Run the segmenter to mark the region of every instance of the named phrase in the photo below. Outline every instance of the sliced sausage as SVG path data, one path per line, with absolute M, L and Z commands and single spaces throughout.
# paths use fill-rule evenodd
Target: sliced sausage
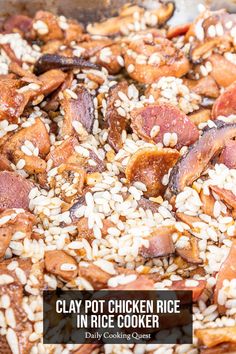
M 236 278 L 236 265 L 235 261 L 236 257 L 236 240 L 232 238 L 232 244 L 228 255 L 226 259 L 221 266 L 221 267 L 218 273 L 217 280 L 214 292 L 214 303 L 217 304 L 219 313 L 224 314 L 226 310 L 225 306 L 218 303 L 218 295 L 223 286 L 224 280 L 229 280 L 229 281 L 235 278 Z
M 142 246 L 140 253 L 144 258 L 152 258 L 159 257 L 168 256 L 174 253 L 175 249 L 174 244 L 172 238 L 172 234 L 176 231 L 175 227 L 162 226 L 164 227 L 162 227 L 157 228 L 148 239 L 149 241 L 149 246 L 147 247 Z
M 28 211 L 29 205 L 29 193 L 33 186 L 31 182 L 27 180 L 13 172 L 5 171 L 1 171 L 0 174 L 0 211 L 7 209 L 18 208 L 22 208 Z
M 157 104 L 145 106 L 145 107 L 136 109 L 131 112 L 131 125 L 136 134 L 141 138 L 147 141 L 156 143 L 163 142 L 164 134 L 167 133 L 177 133 L 177 141 L 176 148 L 178 149 L 183 146 L 187 146 L 192 144 L 198 139 L 199 135 L 198 131 L 194 124 L 190 121 L 188 117 L 176 107 L 169 104 Z M 156 134 L 152 135 L 154 127 L 157 127 L 158 130 Z

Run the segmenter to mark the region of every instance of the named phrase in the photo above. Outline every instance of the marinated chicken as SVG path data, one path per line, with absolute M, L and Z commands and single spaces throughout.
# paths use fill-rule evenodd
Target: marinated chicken
M 74 19 L 40 10 L 31 17 L 25 14 L 15 14 L 1 20 L 0 32 L 0 354 L 184 354 L 220 354 L 236 352 L 236 79 L 236 14 L 200 8 L 192 23 L 185 23 L 172 27 L 168 21 L 174 14 L 174 4 L 155 2 L 155 6 L 149 7 L 126 4 L 116 16 L 85 26 Z M 74 290 L 192 290 L 193 312 L 193 344 L 121 344 L 43 345 L 43 290 Z

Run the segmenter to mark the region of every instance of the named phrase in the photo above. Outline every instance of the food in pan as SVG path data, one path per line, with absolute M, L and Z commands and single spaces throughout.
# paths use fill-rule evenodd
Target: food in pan
M 63 353 L 82 354 L 100 353 L 173 354 L 218 354 L 236 351 L 236 71 L 236 15 L 222 10 L 213 13 L 207 9 L 200 11 L 193 23 L 170 27 L 168 21 L 175 11 L 172 3 L 153 9 L 145 9 L 135 5 L 122 8 L 118 16 L 84 27 L 75 20 L 39 10 L 33 18 L 21 14 L 8 17 L 1 25 L 0 42 L 0 302 L 0 353 L 27 354 Z M 194 344 L 174 345 L 43 345 L 42 340 L 42 290 L 55 288 L 72 289 L 173 289 L 193 290 L 193 316 Z

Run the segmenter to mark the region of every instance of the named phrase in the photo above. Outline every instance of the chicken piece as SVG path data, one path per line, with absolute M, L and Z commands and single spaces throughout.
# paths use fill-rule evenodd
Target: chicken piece
M 0 228 L 0 259 L 4 257 L 5 253 L 14 234 L 18 232 L 22 233 L 22 238 L 29 237 L 31 236 L 33 225 L 37 224 L 36 223 L 36 217 L 32 214 L 28 212 L 19 212 L 12 209 L 8 209 L 0 214 L 0 220 L 8 220 L 4 223 L 1 223 Z
M 181 51 L 174 47 L 173 43 L 167 39 L 162 37 L 157 37 L 152 40 L 144 39 L 132 40 L 129 44 L 127 48 L 124 48 L 124 53 L 125 67 L 130 77 L 138 82 L 148 84 L 155 82 L 162 76 L 170 76 L 181 77 L 189 71 L 190 67 L 188 60 Z
M 78 271 L 77 267 L 77 263 L 73 257 L 69 255 L 65 252 L 61 250 L 54 250 L 52 251 L 46 251 L 45 254 L 45 267 L 47 271 L 48 272 L 57 276 L 65 281 L 70 281 L 76 278 Z
M 145 196 L 150 197 L 161 195 L 165 192 L 165 187 L 162 183 L 162 179 L 164 175 L 168 173 L 169 169 L 175 164 L 179 157 L 178 151 L 173 149 L 164 149 L 160 150 L 155 147 L 151 148 L 142 148 L 137 151 L 130 159 L 126 168 L 125 174 L 127 179 L 129 183 L 133 183 L 136 181 L 140 181 L 146 185 L 147 189 L 144 193 Z
M 180 280 L 172 281 L 172 285 L 170 286 L 169 287 L 170 290 L 182 290 L 186 291 L 188 290 L 192 291 L 192 298 L 193 302 L 196 302 L 199 298 L 206 287 L 206 283 L 207 284 L 205 280 L 200 280 L 187 279 L 183 280 Z M 193 284 L 195 285 L 190 285 L 189 283 L 190 281 L 195 283 Z
M 202 221 L 199 217 L 195 216 L 193 216 L 179 212 L 176 212 L 176 214 L 177 218 L 191 227 L 195 227 L 194 226 L 193 224 L 197 222 L 202 222 Z
M 106 288 L 107 288 L 107 283 L 110 278 L 111 278 L 111 274 L 108 273 L 103 270 L 99 267 L 92 263 L 86 263 L 85 265 L 83 261 L 83 264 L 79 264 L 79 276 L 87 280 L 92 286 L 95 290 L 100 290 Z
M 73 41 L 77 41 L 79 37 L 80 36 L 82 35 L 84 30 L 82 25 L 75 20 L 74 19 L 70 19 L 66 21 L 68 26 L 64 31 L 64 35 L 65 37 L 64 42 L 65 44 L 69 44 Z
M 0 154 L 0 171 L 13 171 L 11 164 L 11 163 L 4 155 Z
M 214 208 L 215 200 L 213 196 L 211 194 L 209 195 L 204 194 L 203 189 L 200 193 L 200 198 L 202 203 L 201 208 L 203 212 L 204 213 L 213 217 L 214 217 Z
M 167 32 L 167 37 L 168 39 L 172 39 L 179 36 L 185 35 L 188 31 L 190 27 L 191 24 L 190 23 L 187 23 L 179 25 L 172 27 L 170 27 Z
M 199 329 L 195 330 L 195 334 L 201 343 L 210 348 L 215 346 L 219 344 L 227 342 L 236 344 L 236 326 L 232 327 L 208 328 Z
M 135 5 L 134 6 L 124 7 L 120 12 L 120 16 L 110 18 L 102 22 L 98 23 L 90 24 L 87 26 L 87 30 L 90 34 L 97 35 L 106 36 L 106 35 L 110 36 L 118 34 L 123 33 L 124 29 L 128 29 L 128 25 L 133 24 L 134 20 L 133 14 L 138 12 L 139 16 L 144 16 L 144 9 Z M 161 4 L 156 8 L 150 11 L 146 14 L 150 16 L 152 15 L 156 16 L 157 21 L 159 25 L 163 24 L 172 16 L 174 9 L 174 5 L 170 2 L 165 4 Z
M 0 80 L 0 121 L 6 119 L 11 123 L 16 123 L 18 119 L 23 112 L 28 102 L 28 97 L 16 91 L 19 88 L 20 82 L 16 80 L 7 79 L 5 80 Z
M 95 237 L 94 238 L 94 233 L 93 229 L 89 229 L 88 226 L 88 219 L 84 217 L 83 217 L 76 221 L 78 233 L 78 238 L 85 238 L 88 242 L 92 242 L 92 241 Z M 104 219 L 103 222 L 103 228 L 101 229 L 101 233 L 102 237 L 103 237 L 107 236 L 108 232 L 108 229 L 111 227 L 115 227 L 114 223 L 113 223 L 108 219 Z
M 34 124 L 29 127 L 23 128 L 18 131 L 9 138 L 4 145 L 2 149 L 2 153 L 6 155 L 10 160 L 14 153 L 19 150 L 26 140 L 30 141 L 33 145 L 39 149 L 39 156 L 43 158 L 49 153 L 50 147 L 50 142 L 49 135 L 45 126 L 45 125 L 40 118 L 36 118 Z
M 144 258 L 152 258 L 159 257 L 168 256 L 174 253 L 175 249 L 174 244 L 172 239 L 172 235 L 176 230 L 174 226 L 164 226 L 158 228 L 152 233 L 148 239 L 149 241 L 149 246 L 147 247 L 142 246 L 140 253 Z
M 72 352 L 74 354 L 92 354 L 94 351 L 95 350 L 101 346 L 98 344 L 82 344 L 79 348 Z
M 25 161 L 25 164 L 23 168 L 25 172 L 26 172 L 31 175 L 32 174 L 45 173 L 46 171 L 47 164 L 46 163 L 43 159 L 37 156 L 31 156 L 25 155 L 21 150 L 17 150 L 12 152 L 12 161 L 14 162 L 15 166 L 21 158 L 22 159 Z
M 176 253 L 182 258 L 189 263 L 194 264 L 202 264 L 203 262 L 199 255 L 198 242 L 196 238 L 190 236 L 190 243 L 189 247 L 180 248 L 176 248 Z
M 199 135 L 198 129 L 195 126 L 188 118 L 185 114 L 176 107 L 166 103 L 156 104 L 148 105 L 144 107 L 135 109 L 131 113 L 131 125 L 135 133 L 142 139 L 148 142 L 161 143 L 165 143 L 164 138 L 166 133 L 174 133 L 177 135 L 177 139 L 172 144 L 171 140 L 169 143 L 170 147 L 175 147 L 179 149 L 183 146 L 187 146 L 192 144 L 198 139 Z
M 49 183 L 51 188 L 55 189 L 55 194 L 61 196 L 59 197 L 68 203 L 72 203 L 78 195 L 82 194 L 83 189 L 86 179 L 86 174 L 84 169 L 75 164 L 66 163 L 66 164 L 63 163 L 58 167 L 56 176 L 51 178 Z M 68 187 L 64 190 L 63 185 L 67 182 Z M 57 180 L 57 175 L 61 175 L 61 180 Z M 60 191 L 57 193 L 57 189 Z
M 211 110 L 209 109 L 201 109 L 199 110 L 194 112 L 188 115 L 188 117 L 192 123 L 193 122 L 198 128 L 198 126 L 200 123 L 204 123 L 211 119 Z
M 66 163 L 69 157 L 75 153 L 74 147 L 79 144 L 76 138 L 74 137 L 70 137 L 66 139 L 59 145 L 53 150 L 52 149 L 48 155 L 47 154 L 46 161 L 51 160 L 53 161 L 53 165 L 54 167 L 58 166 L 63 163 Z
M 64 35 L 63 31 L 59 25 L 59 23 L 58 19 L 55 15 L 50 12 L 40 10 L 40 11 L 36 12 L 35 16 L 33 20 L 33 28 L 36 32 L 38 38 L 46 42 L 50 40 L 57 39 L 63 39 Z
M 232 191 L 222 188 L 221 188 L 216 185 L 211 185 L 210 187 L 212 191 L 218 195 L 220 199 L 224 202 L 230 207 L 234 209 L 236 209 L 236 196 Z
M 0 174 L 0 211 L 3 211 L 7 209 L 17 208 L 21 208 L 27 210 L 29 209 L 29 198 L 28 196 L 33 186 L 33 184 L 28 180 L 27 180 L 13 172 L 5 171 L 1 171 Z
M 211 76 L 212 76 L 219 86 L 227 87 L 233 83 L 236 79 L 236 65 L 234 64 L 223 56 L 218 54 L 213 54 L 207 59 L 209 60 L 212 66 Z
M 23 259 L 19 258 L 11 258 L 11 259 L 2 261 L 0 264 L 0 276 L 5 275 L 9 278 L 9 283 L 4 284 L 0 286 L 0 296 L 5 295 L 9 295 L 11 307 L 13 311 L 16 323 L 16 327 L 14 329 L 16 335 L 16 339 L 14 341 L 14 347 L 17 346 L 20 353 L 25 354 L 29 353 L 33 344 L 34 343 L 29 341 L 29 336 L 33 331 L 32 324 L 29 320 L 25 312 L 22 307 L 23 301 L 23 286 L 16 275 L 15 271 L 8 271 L 7 266 L 13 261 L 18 261 L 18 268 L 21 268 L 24 272 L 27 279 L 29 275 L 32 265 L 30 258 Z M 4 353 L 9 354 L 13 352 L 7 341 L 6 336 L 2 335 L 0 337 L 0 344 L 1 352 L 4 348 Z M 7 336 L 11 336 L 11 330 L 8 326 Z
M 41 82 L 42 82 L 42 86 L 41 87 L 35 96 L 31 97 L 34 98 L 38 95 L 42 95 L 46 96 L 50 94 L 54 91 L 64 82 L 66 78 L 66 74 L 64 73 L 59 69 L 52 69 L 42 74 L 38 77 Z
M 98 52 L 96 54 L 96 63 L 104 67 L 108 70 L 109 74 L 114 75 L 119 73 L 123 66 L 122 49 L 120 43 L 116 44 L 116 43 L 108 47 L 105 47 Z M 120 56 L 120 60 L 118 59 Z
M 195 80 L 185 79 L 184 81 L 185 85 L 189 87 L 192 91 L 199 95 L 206 96 L 212 98 L 217 98 L 219 95 L 220 91 L 218 86 L 216 82 L 212 76 L 210 75 L 208 75 L 208 76 L 200 78 L 199 80 Z

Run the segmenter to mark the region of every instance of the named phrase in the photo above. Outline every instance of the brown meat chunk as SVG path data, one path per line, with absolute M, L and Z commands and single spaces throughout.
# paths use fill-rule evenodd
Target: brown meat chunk
M 81 217 L 77 222 L 78 236 L 76 237 L 82 238 L 86 238 L 90 243 L 94 238 L 94 234 L 93 229 L 89 229 L 88 226 L 88 219 L 84 217 Z M 104 237 L 106 236 L 108 231 L 107 232 L 108 228 L 116 226 L 110 220 L 106 219 L 104 219 L 103 222 L 103 227 L 101 230 L 102 236 Z
M 131 125 L 135 133 L 141 138 L 146 141 L 158 143 L 159 142 L 163 143 L 163 138 L 165 133 L 176 133 L 178 138 L 176 146 L 177 150 L 183 146 L 187 146 L 192 144 L 198 139 L 199 135 L 198 131 L 194 124 L 189 120 L 187 116 L 176 107 L 165 103 L 161 104 L 155 104 L 146 106 L 142 108 L 134 109 L 131 113 Z M 157 133 L 153 135 L 153 130 L 155 126 L 159 127 Z
M 91 263 L 86 263 L 88 264 L 84 265 L 79 264 L 79 276 L 87 280 L 93 287 L 96 290 L 107 288 L 107 283 L 110 278 L 111 278 L 111 274 L 108 273 L 103 270 L 99 267 Z
M 2 258 L 5 254 L 6 250 L 8 247 L 14 233 L 19 231 L 24 233 L 26 235 L 23 237 L 30 237 L 31 235 L 32 230 L 33 226 L 36 222 L 36 217 L 32 214 L 27 212 L 23 213 L 17 213 L 13 210 L 12 209 L 8 209 L 6 210 L 0 214 L 0 219 L 4 218 L 5 217 L 11 216 L 11 219 L 9 220 L 5 223 L 1 225 L 0 226 L 0 258 Z
M 42 74 L 38 77 L 39 79 L 42 83 L 42 85 L 38 92 L 36 90 L 36 94 L 32 97 L 43 94 L 44 96 L 48 95 L 54 91 L 65 81 L 66 77 L 66 73 L 59 69 L 52 69 Z
M 201 109 L 199 110 L 194 112 L 188 115 L 188 117 L 192 123 L 193 122 L 198 128 L 198 126 L 200 123 L 204 123 L 211 119 L 211 110 L 209 109 Z
M 149 244 L 148 248 L 147 248 L 143 246 L 140 251 L 140 254 L 145 258 L 151 258 L 167 256 L 174 253 L 175 249 L 174 244 L 172 239 L 172 235 L 175 231 L 174 227 L 163 226 L 156 229 L 148 239 L 149 240 Z
M 223 150 L 218 161 L 220 163 L 221 163 L 225 164 L 228 168 L 233 169 L 235 169 L 236 167 L 236 141 L 234 140 L 235 141 L 230 141 L 226 142 L 225 148 Z
M 179 155 L 178 151 L 173 149 L 164 149 L 160 150 L 154 147 L 152 148 L 143 148 L 138 150 L 130 159 L 126 168 L 125 174 L 127 179 L 130 184 L 136 181 L 139 181 L 145 184 L 148 190 L 144 194 L 145 196 L 150 197 L 157 196 L 164 193 L 165 187 L 162 183 L 162 179 L 164 175 L 168 173 L 169 169 L 175 164 L 178 159 Z
M 209 195 L 204 194 L 203 189 L 200 193 L 200 197 L 202 204 L 201 208 L 203 212 L 204 213 L 213 217 L 214 217 L 214 208 L 215 200 L 214 198 L 211 194 Z
M 29 205 L 29 199 L 28 194 L 29 196 L 30 191 L 33 186 L 31 182 L 27 180 L 13 172 L 1 171 L 0 174 L 0 212 L 6 209 L 17 208 L 22 208 L 28 211 Z
M 113 75 L 118 74 L 122 67 L 117 59 L 122 53 L 122 49 L 120 44 L 114 44 L 106 48 L 96 53 L 96 63 L 104 67 L 108 70 L 109 74 Z M 108 54 L 109 55 L 104 54 L 103 55 L 105 49 Z
M 19 266 L 25 273 L 28 278 L 32 265 L 30 259 L 24 259 L 12 258 L 9 260 L 5 260 L 0 263 L 0 275 L 6 274 L 14 279 L 10 284 L 2 285 L 0 287 L 0 296 L 7 294 L 10 298 L 11 307 L 13 310 L 16 322 L 16 326 L 15 330 L 18 342 L 19 352 L 23 354 L 28 354 L 33 344 L 33 343 L 28 340 L 30 334 L 33 332 L 32 325 L 28 319 L 26 314 L 22 307 L 23 295 L 23 285 L 21 284 L 14 271 L 10 271 L 6 268 L 11 262 L 17 260 Z M 11 354 L 12 352 L 9 346 L 5 336 L 0 335 L 0 347 L 2 351 L 4 347 L 4 353 Z
M 107 106 L 105 119 L 107 120 L 108 124 L 108 141 L 115 151 L 119 151 L 123 145 L 122 138 L 122 134 L 123 130 L 127 131 L 128 125 L 127 119 L 119 114 L 115 106 L 115 102 L 119 99 L 118 93 L 121 92 L 127 94 L 128 89 L 128 85 L 127 81 L 121 81 L 109 89 L 109 93 L 107 101 Z
M 45 256 L 45 267 L 48 272 L 57 276 L 61 278 L 66 281 L 69 281 L 74 279 L 77 275 L 78 271 L 77 267 L 77 263 L 73 257 L 69 255 L 65 252 L 61 250 L 57 250 L 53 251 L 46 251 Z M 63 264 L 67 264 L 72 266 L 74 270 L 65 270 L 61 269 L 61 268 Z
M 74 137 L 70 137 L 65 140 L 53 150 L 50 151 L 46 158 L 47 162 L 50 158 L 53 162 L 53 166 L 55 167 L 58 166 L 63 163 L 66 163 L 69 157 L 73 155 L 75 152 L 74 147 L 79 144 L 78 143 L 77 139 Z
M 218 273 L 217 280 L 214 292 L 214 303 L 217 304 L 219 313 L 221 314 L 225 314 L 226 310 L 225 306 L 218 303 L 218 295 L 220 290 L 222 289 L 225 278 L 226 279 L 230 281 L 236 277 L 236 267 L 235 263 L 236 251 L 236 240 L 232 238 L 232 244 L 228 255 L 226 259 L 221 266 L 221 267 Z
M 210 187 L 212 191 L 218 195 L 223 202 L 224 202 L 230 207 L 234 209 L 236 209 L 236 196 L 232 191 L 221 188 L 216 185 L 211 185 Z
M 199 95 L 205 96 L 207 97 L 216 98 L 218 97 L 220 92 L 219 88 L 214 79 L 211 75 L 208 75 L 208 76 L 200 78 L 199 80 L 193 80 L 187 79 L 184 81 L 187 86 L 194 92 Z
M 37 26 L 37 21 L 41 21 L 45 23 L 48 29 L 47 33 L 43 34 L 39 31 L 37 31 L 37 35 L 38 37 L 46 42 L 50 40 L 57 39 L 63 39 L 64 35 L 62 30 L 59 25 L 58 20 L 56 16 L 50 12 L 44 11 L 38 11 L 35 15 L 33 22 L 33 27 L 36 28 Z
M 236 65 L 229 61 L 223 56 L 218 54 L 213 54 L 207 59 L 211 62 L 212 66 L 211 76 L 213 77 L 219 86 L 227 87 L 233 83 L 236 79 Z
M 178 255 L 189 263 L 195 264 L 199 264 L 203 263 L 203 261 L 199 256 L 198 242 L 196 238 L 194 237 L 190 237 L 190 243 L 189 247 L 185 248 L 177 248 L 176 251 Z
M 88 134 L 92 132 L 93 123 L 95 118 L 94 113 L 94 106 L 92 96 L 86 88 L 82 86 L 78 86 L 74 92 L 78 97 L 76 99 L 69 96 L 64 93 L 64 99 L 61 101 L 62 107 L 65 113 L 65 116 L 63 121 L 62 132 L 63 135 L 71 135 L 75 134 L 80 136 L 79 131 L 74 128 L 73 124 L 80 123 L 82 126 L 82 133 L 84 128 Z
M 170 27 L 167 32 L 167 38 L 170 39 L 186 34 L 190 27 L 190 23 L 187 23 L 179 25 L 172 27 Z

